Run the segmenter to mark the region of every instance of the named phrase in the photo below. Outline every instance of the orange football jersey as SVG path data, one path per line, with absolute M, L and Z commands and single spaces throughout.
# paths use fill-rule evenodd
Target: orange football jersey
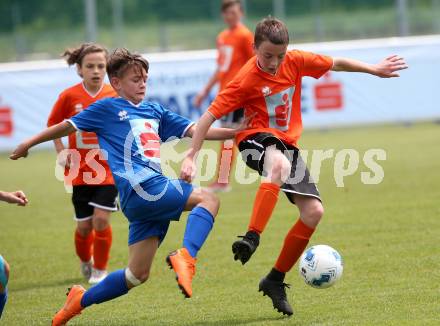
M 92 96 L 85 88 L 82 82 L 63 91 L 59 96 L 52 110 L 48 119 L 47 126 L 51 126 L 59 123 L 75 115 L 85 109 L 90 105 L 100 99 L 104 98 L 118 96 L 113 88 L 108 84 L 104 84 L 100 91 L 96 95 Z M 97 137 L 95 133 L 78 131 L 68 136 L 68 148 L 77 150 L 80 155 L 79 170 L 78 176 L 69 181 L 72 185 L 84 185 L 89 184 L 84 177 L 84 172 L 88 172 L 91 178 L 96 178 L 97 174 L 97 170 L 93 168 L 94 164 L 89 165 L 85 158 L 91 159 L 86 155 L 92 150 L 96 151 L 99 147 Z M 100 182 L 92 184 L 106 185 L 114 184 L 113 178 L 108 164 L 105 160 L 101 160 L 98 155 L 94 155 L 93 159 L 105 169 L 105 178 Z M 68 175 L 68 170 L 67 168 L 64 175 Z
M 218 56 L 217 60 L 219 77 L 220 90 L 223 90 L 243 66 L 253 55 L 253 34 L 247 27 L 240 23 L 238 26 L 232 29 L 226 29 L 219 34 L 217 38 L 217 42 Z
M 240 108 L 245 108 L 245 117 L 252 117 L 249 128 L 236 134 L 236 140 L 237 144 L 250 135 L 261 132 L 269 132 L 291 145 L 296 146 L 302 132 L 301 101 L 301 83 L 302 77 L 307 76 L 318 78 L 330 70 L 333 64 L 333 59 L 327 56 L 296 50 L 287 52 L 284 60 L 274 75 L 263 71 L 258 65 L 256 57 L 251 58 L 222 92 L 218 94 L 208 110 L 216 119 L 233 111 Z

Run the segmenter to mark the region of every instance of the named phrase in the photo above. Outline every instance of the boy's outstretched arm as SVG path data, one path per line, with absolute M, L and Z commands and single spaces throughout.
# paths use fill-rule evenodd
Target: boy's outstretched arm
M 28 202 L 28 200 L 26 196 L 23 191 L 19 190 L 12 192 L 8 192 L 0 191 L 0 201 L 4 201 L 8 203 L 11 203 L 16 204 L 19 206 L 25 206 Z
M 210 127 L 207 132 L 205 139 L 208 140 L 223 140 L 232 139 L 234 138 L 237 131 L 236 129 L 226 128 L 222 128 Z M 193 125 L 187 132 L 185 136 L 193 138 L 197 125 Z
M 198 122 L 193 134 L 190 148 L 185 158 L 182 163 L 181 169 L 180 178 L 188 182 L 191 182 L 196 172 L 195 159 L 203 144 L 204 139 L 205 139 L 209 129 L 215 120 L 215 119 L 210 113 L 206 112 L 201 116 Z
M 21 157 L 26 157 L 28 154 L 28 150 L 32 147 L 36 145 L 47 141 L 52 140 L 66 136 L 75 131 L 73 125 L 66 121 L 60 123 L 50 127 L 46 129 L 40 133 L 30 138 L 19 145 L 13 152 L 10 156 L 10 159 L 15 160 Z
M 383 78 L 399 77 L 398 71 L 409 68 L 408 66 L 403 58 L 397 55 L 393 55 L 384 59 L 376 64 L 371 64 L 367 63 L 357 60 L 348 58 L 336 57 L 333 58 L 333 67 L 330 69 L 334 71 L 359 72 L 367 73 Z
M 207 130 L 205 138 L 207 140 L 224 140 L 233 139 L 237 133 L 244 130 L 248 128 L 249 123 L 254 115 L 245 118 L 236 128 L 221 128 L 211 127 Z M 185 136 L 193 138 L 198 124 L 195 124 L 189 128 Z

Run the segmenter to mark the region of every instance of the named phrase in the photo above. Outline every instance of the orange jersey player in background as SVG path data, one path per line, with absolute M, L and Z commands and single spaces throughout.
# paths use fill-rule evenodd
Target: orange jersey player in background
M 245 63 L 254 55 L 253 48 L 253 34 L 241 21 L 243 17 L 243 12 L 242 5 L 240 0 L 224 0 L 221 7 L 221 11 L 223 19 L 228 28 L 222 31 L 217 38 L 217 48 L 218 52 L 217 63 L 217 69 L 205 87 L 196 97 L 194 103 L 196 107 L 200 107 L 203 101 L 208 95 L 214 85 L 219 83 L 219 92 L 223 90 L 227 85 L 235 76 Z M 221 144 L 220 153 L 217 167 L 216 180 L 208 187 L 214 191 L 230 191 L 229 182 L 230 171 L 234 160 L 236 150 L 231 139 Z M 243 109 L 234 111 L 230 114 L 223 117 L 220 124 L 224 127 L 234 127 L 243 119 Z
M 256 27 L 254 44 L 256 56 L 249 61 L 229 84 L 216 98 L 206 113 L 200 118 L 192 141 L 192 145 L 182 165 L 181 178 L 188 181 L 192 180 L 196 170 L 195 159 L 202 145 L 207 130 L 214 121 L 239 108 L 245 107 L 245 116 L 251 119 L 249 128 L 236 135 L 236 141 L 245 163 L 252 169 L 258 171 L 262 178 L 256 195 L 247 233 L 232 245 L 234 259 L 246 263 L 258 247 L 260 238 L 271 216 L 281 190 L 285 193 L 290 202 L 298 207 L 300 216 L 286 235 L 282 249 L 272 269 L 259 283 L 259 290 L 271 298 L 274 308 L 283 314 L 292 315 L 293 311 L 287 299 L 284 280 L 286 273 L 290 271 L 301 255 L 320 221 L 324 211 L 319 192 L 299 152 L 298 143 L 302 130 L 301 105 L 301 79 L 306 76 L 319 78 L 328 71 L 362 72 L 384 78 L 399 77 L 397 71 L 408 68 L 405 61 L 397 55 L 390 56 L 377 64 L 370 64 L 347 58 L 331 57 L 297 50 L 287 51 L 289 36 L 287 28 L 281 21 L 270 17 L 261 21 Z
M 325 56 L 297 50 L 286 52 L 284 60 L 286 63 L 280 66 L 274 75 L 261 69 L 258 64 L 257 57 L 252 58 L 243 68 L 231 84 L 216 99 L 207 111 L 217 118 L 230 113 L 236 107 L 245 106 L 246 117 L 252 112 L 253 116 L 248 129 L 237 134 L 236 141 L 238 145 L 251 134 L 269 132 L 281 140 L 296 147 L 303 128 L 301 116 L 301 83 L 304 76 L 319 78 L 332 68 L 333 58 Z
M 80 259 L 81 271 L 85 278 L 92 284 L 97 283 L 107 275 L 107 267 L 112 240 L 112 231 L 109 221 L 111 212 L 118 210 L 116 201 L 117 193 L 111 172 L 103 154 L 99 149 L 97 136 L 93 133 L 79 131 L 68 136 L 68 152 L 65 148 L 61 139 L 54 140 L 55 148 L 58 154 L 58 162 L 65 167 L 65 182 L 73 187 L 72 199 L 77 225 L 75 232 L 75 241 L 76 253 Z M 117 96 L 112 87 L 104 82 L 106 72 L 107 50 L 98 44 L 87 43 L 74 50 L 69 50 L 64 53 L 69 65 L 75 64 L 79 75 L 83 81 L 63 91 L 56 102 L 48 119 L 48 127 L 53 126 L 77 114 L 96 101 L 108 97 Z

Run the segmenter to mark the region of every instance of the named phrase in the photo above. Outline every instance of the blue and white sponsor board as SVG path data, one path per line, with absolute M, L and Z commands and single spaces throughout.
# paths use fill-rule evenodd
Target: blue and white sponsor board
M 333 56 L 350 57 L 372 63 L 376 63 L 389 55 L 396 54 L 404 57 L 410 66 L 409 70 L 401 71 L 401 78 L 381 79 L 371 75 L 350 73 L 330 73 L 319 80 L 304 78 L 302 88 L 302 105 L 304 128 L 326 128 L 367 124 L 405 122 L 436 119 L 440 119 L 439 90 L 437 76 L 440 76 L 440 36 L 424 36 L 422 37 L 394 38 L 320 43 L 295 45 L 295 48 Z M 0 150 L 9 151 L 26 138 L 42 130 L 53 105 L 61 91 L 80 81 L 74 67 L 68 68 L 63 60 L 51 60 L 49 61 L 10 63 L 0 64 Z M 150 62 L 147 97 L 180 114 L 196 120 L 215 96 L 216 90 L 212 91 L 209 98 L 200 109 L 193 106 L 193 98 L 204 86 L 216 67 L 216 50 L 205 50 L 144 55 Z M 52 146 L 48 142 L 40 147 Z

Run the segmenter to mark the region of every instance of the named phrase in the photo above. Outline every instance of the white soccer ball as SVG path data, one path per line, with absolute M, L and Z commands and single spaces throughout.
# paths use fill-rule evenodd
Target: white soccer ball
M 336 250 L 329 246 L 325 245 L 317 245 L 311 247 L 304 252 L 300 259 L 299 272 L 307 284 L 315 288 L 321 289 L 330 287 L 341 278 L 343 271 L 343 263 L 341 255 Z

